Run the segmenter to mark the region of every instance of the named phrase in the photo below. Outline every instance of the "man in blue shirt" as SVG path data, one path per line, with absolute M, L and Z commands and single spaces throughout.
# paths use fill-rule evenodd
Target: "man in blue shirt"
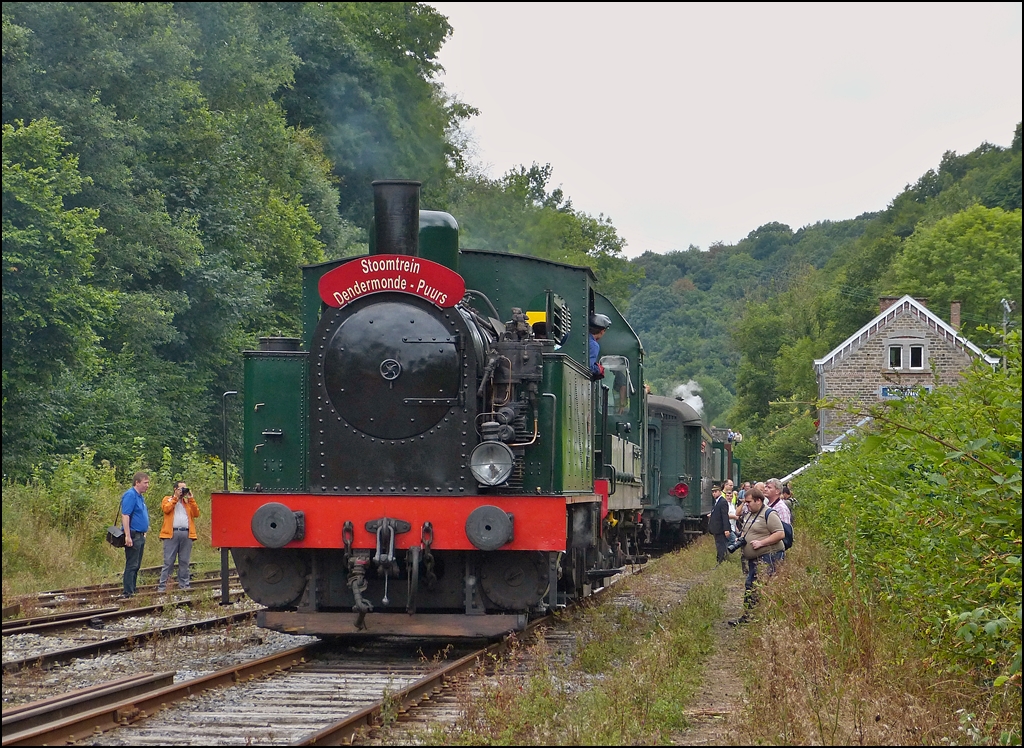
M 125 549 L 126 561 L 123 579 L 123 598 L 129 598 L 135 594 L 138 574 L 141 564 L 145 543 L 146 532 L 149 528 L 149 517 L 143 494 L 149 489 L 150 479 L 148 473 L 140 471 L 133 476 L 133 486 L 124 493 L 121 499 L 122 522 L 125 535 Z
M 603 367 L 598 361 L 600 354 L 600 349 L 599 342 L 611 324 L 610 318 L 603 314 L 591 314 L 589 320 L 589 334 L 588 338 L 589 366 L 592 379 L 597 380 L 603 378 L 605 373 Z

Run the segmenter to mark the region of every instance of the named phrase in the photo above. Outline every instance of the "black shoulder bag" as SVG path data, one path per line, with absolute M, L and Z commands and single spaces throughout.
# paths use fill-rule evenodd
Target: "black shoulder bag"
M 121 521 L 107 528 L 106 541 L 115 548 L 124 548 L 126 545 L 125 533 Z M 120 505 L 115 520 L 121 520 Z

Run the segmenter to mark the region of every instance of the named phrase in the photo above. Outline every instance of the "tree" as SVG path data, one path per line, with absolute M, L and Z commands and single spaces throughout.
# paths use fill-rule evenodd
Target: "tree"
M 921 225 L 907 241 L 893 263 L 889 288 L 893 293 L 927 297 L 933 310 L 948 308 L 951 301 L 962 301 L 964 319 L 971 322 L 971 329 L 980 324 L 998 325 L 1002 312 L 1000 301 L 1003 297 L 1015 303 L 1019 314 L 1022 291 L 1022 271 L 1021 210 L 1012 211 L 975 205 L 930 225 Z
M 82 182 L 65 207 L 88 209 L 100 228 L 80 291 L 102 294 L 117 311 L 95 317 L 91 334 L 80 339 L 93 344 L 94 367 L 57 372 L 38 399 L 44 403 L 29 422 L 49 434 L 47 445 L 30 447 L 14 439 L 5 442 L 4 458 L 20 453 L 32 464 L 52 454 L 74 452 L 83 440 L 97 449 L 97 456 L 126 465 L 132 458 L 134 436 L 145 438 L 151 460 L 159 459 L 161 447 L 196 432 L 209 450 L 219 441 L 220 421 L 216 393 L 239 386 L 242 349 L 252 347 L 259 334 L 293 334 L 299 330 L 299 265 L 345 254 L 355 235 L 338 214 L 338 195 L 318 136 L 288 125 L 274 94 L 292 83 L 298 60 L 288 35 L 276 27 L 267 8 L 254 4 L 7 3 L 4 7 L 4 122 L 53 120 L 74 147 Z
M 323 140 L 338 180 L 343 216 L 360 226 L 367 226 L 373 212 L 369 183 L 375 179 L 401 177 L 423 181 L 425 204 L 443 209 L 449 181 L 463 160 L 452 139 L 459 123 L 476 111 L 445 94 L 432 76 L 441 69 L 436 56 L 452 30 L 445 17 L 427 4 L 401 2 L 397 3 L 278 3 L 265 5 L 267 15 L 288 32 L 294 52 L 301 59 L 293 85 L 281 88 L 277 94 L 291 125 L 314 129 Z
M 85 180 L 79 173 L 77 156 L 63 154 L 70 142 L 63 139 L 58 126 L 45 118 L 28 124 L 3 125 L 3 369 L 6 375 L 40 383 L 49 381 L 57 366 L 72 368 L 89 365 L 96 341 L 94 326 L 109 305 L 109 297 L 87 283 L 92 274 L 95 238 L 104 231 L 96 225 L 98 210 L 86 208 L 65 209 L 64 198 L 79 193 Z
M 628 262 L 624 256 L 625 241 L 619 236 L 610 218 L 600 215 L 596 218 L 575 208 L 560 188 L 550 189 L 548 185 L 552 172 L 551 164 L 541 166 L 535 163 L 529 167 L 521 166 L 512 169 L 496 181 L 474 175 L 451 180 L 448 204 L 459 221 L 462 234 L 460 241 L 466 247 L 521 253 L 559 262 L 592 267 L 598 278 L 598 288 L 623 310 L 627 305 L 630 289 L 642 276 L 642 269 Z
M 27 125 L 19 121 L 3 125 L 2 144 L 3 213 L 2 228 L 3 291 L 3 403 L 4 473 L 17 450 L 8 449 L 21 438 L 47 439 L 40 419 L 29 416 L 35 397 L 63 371 L 89 371 L 96 365 L 97 347 L 96 325 L 113 307 L 111 295 L 90 284 L 96 239 L 103 231 L 96 224 L 96 209 L 64 207 L 65 198 L 79 193 L 85 180 L 79 173 L 77 156 L 64 154 L 69 144 L 61 135 L 60 128 L 48 119 L 41 119 Z

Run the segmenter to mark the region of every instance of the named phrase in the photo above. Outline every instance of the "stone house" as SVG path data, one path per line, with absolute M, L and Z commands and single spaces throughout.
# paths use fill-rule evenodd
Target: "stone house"
M 819 398 L 853 404 L 863 408 L 885 400 L 910 396 L 919 391 L 955 382 L 977 357 L 993 366 L 999 359 L 986 355 L 976 346 L 960 334 L 960 302 L 952 302 L 948 324 L 925 306 L 925 300 L 904 297 L 881 297 L 879 314 L 823 358 L 814 361 Z M 864 418 L 837 410 L 820 409 L 818 425 L 818 442 L 820 451 L 834 450 L 848 431 Z

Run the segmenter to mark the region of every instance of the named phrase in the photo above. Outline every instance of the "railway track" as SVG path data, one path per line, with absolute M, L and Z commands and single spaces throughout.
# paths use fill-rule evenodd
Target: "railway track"
M 120 601 L 122 593 L 122 584 L 119 582 L 43 592 L 32 598 L 23 598 L 21 604 L 23 610 L 31 607 L 42 608 L 56 608 L 100 602 Z M 216 589 L 221 583 L 220 571 L 215 571 L 197 575 L 191 582 L 191 590 Z M 157 590 L 157 582 L 147 584 L 140 584 L 137 588 L 137 595 L 146 597 L 161 594 Z M 237 581 L 237 574 L 232 571 L 229 575 L 229 581 Z M 170 592 L 176 591 L 172 584 L 168 586 Z
M 217 616 L 132 632 L 121 636 L 112 637 L 77 645 L 3 661 L 3 672 L 8 673 L 31 667 L 39 667 L 43 668 L 81 658 L 92 657 L 103 653 L 130 648 L 139 642 L 222 626 L 253 618 L 256 613 L 255 609 L 223 616 Z M 138 615 L 138 612 L 127 611 L 128 615 Z
M 268 657 L 220 670 L 212 674 L 177 684 L 167 684 L 163 674 L 148 674 L 120 680 L 6 711 L 3 717 L 3 745 L 35 745 L 71 742 L 104 733 L 137 720 L 141 720 L 178 700 L 209 689 L 233 684 L 269 671 L 277 671 L 302 662 L 309 651 L 309 647 L 299 647 Z
M 3 670 L 5 674 L 31 667 L 45 668 L 72 660 L 130 648 L 141 642 L 228 625 L 250 618 L 256 611 L 249 609 L 225 615 L 208 616 L 164 625 L 147 625 L 146 620 L 170 616 L 181 619 L 181 611 L 210 602 L 201 594 L 194 593 L 188 597 L 177 596 L 172 600 L 151 605 L 128 607 L 111 606 L 86 608 L 27 618 L 8 619 L 3 622 L 4 652 Z M 229 597 L 237 603 L 244 597 L 240 589 L 235 589 Z M 220 580 L 216 578 L 204 580 L 216 585 Z M 72 645 L 61 645 L 70 639 L 74 641 Z M 70 632 L 60 637 L 54 636 L 63 632 Z
M 196 599 L 191 597 L 170 602 L 137 607 L 123 608 L 114 607 L 90 608 L 29 618 L 17 619 L 3 622 L 2 635 L 29 633 L 52 633 L 85 626 L 93 628 L 101 628 L 108 623 L 126 618 L 150 614 L 158 614 L 170 608 L 179 607 L 192 607 L 197 603 Z M 234 590 L 231 594 L 232 600 L 237 601 L 243 594 L 241 590 Z
M 206 676 L 163 686 L 158 679 L 168 674 L 147 675 L 149 687 L 130 682 L 106 684 L 98 690 L 106 701 L 98 707 L 89 694 L 77 693 L 22 708 L 36 721 L 31 728 L 20 727 L 4 714 L 4 746 L 62 742 L 73 740 L 109 744 L 151 745 L 188 744 L 288 743 L 330 745 L 346 744 L 385 718 L 405 717 L 425 706 L 444 709 L 449 687 L 470 677 L 473 672 L 505 650 L 509 639 L 476 650 L 426 649 L 426 645 L 385 639 L 338 647 L 321 642 L 226 668 Z M 550 623 L 550 616 L 533 622 L 523 636 Z M 120 688 L 136 690 L 122 698 L 114 698 Z M 47 720 L 47 709 L 55 716 Z
M 321 642 L 182 682 L 168 685 L 173 673 L 146 674 L 29 705 L 4 714 L 3 746 L 49 744 L 93 739 L 104 744 L 158 745 L 196 743 L 196 729 L 202 726 L 202 742 L 207 745 L 236 744 L 243 741 L 264 744 L 294 743 L 327 745 L 348 742 L 358 729 L 375 722 L 384 708 L 416 703 L 440 690 L 445 680 L 473 665 L 483 650 L 469 652 L 451 662 L 443 661 L 444 650 L 432 651 L 406 643 L 382 642 L 332 650 Z

